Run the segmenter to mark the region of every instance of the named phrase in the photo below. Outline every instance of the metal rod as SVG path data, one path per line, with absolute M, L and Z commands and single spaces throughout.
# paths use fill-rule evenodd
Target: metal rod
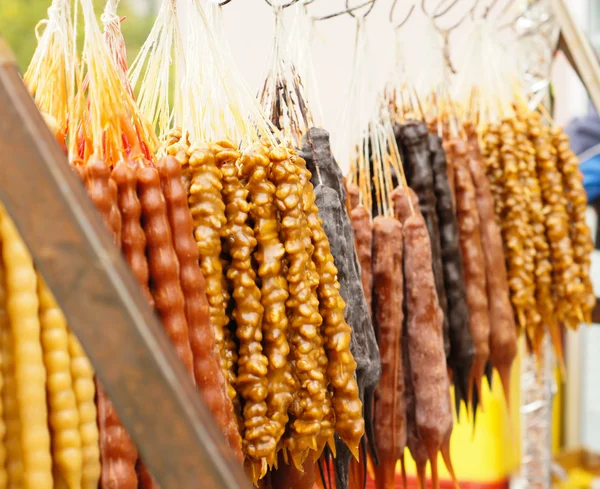
M 353 12 L 367 6 L 371 5 L 370 11 L 376 0 L 369 0 L 365 2 L 354 7 L 347 8 L 343 10 L 334 13 L 319 17 L 313 17 L 313 20 L 318 21 L 324 20 L 328 20 L 345 14 L 349 14 L 354 17 Z M 368 16 L 368 11 L 367 14 Z
M 414 11 L 416 6 L 414 2 L 403 20 L 401 22 L 394 26 L 394 30 L 399 30 L 401 28 L 408 22 Z M 391 5 L 389 16 L 389 20 L 393 25 L 394 20 L 393 20 L 395 9 L 397 5 L 397 0 L 393 0 L 392 7 Z
M 353 17 L 357 17 L 354 13 L 354 11 L 361 7 L 359 6 L 360 7 L 351 8 L 349 4 L 350 0 L 345 0 L 345 4 L 346 10 L 349 15 Z M 377 0 L 372 0 L 370 6 L 366 12 L 362 15 L 362 18 L 366 18 L 372 11 L 375 5 L 376 1 Z
M 148 305 L 120 252 L 114 245 L 84 187 L 69 166 L 65 155 L 48 129 L 20 77 L 12 54 L 0 38 L 0 148 L 3 158 L 0 168 L 0 197 L 32 253 L 36 266 L 48 284 L 65 314 L 73 331 L 79 338 L 143 458 L 162 489 L 195 489 L 202 487 L 225 489 L 250 489 L 250 485 L 241 467 L 232 460 L 227 444 L 216 428 L 214 420 L 185 371 L 156 316 Z
M 284 9 L 289 7 L 293 5 L 299 1 L 300 0 L 290 0 L 289 2 L 280 5 L 276 4 L 274 6 L 271 0 L 265 0 L 265 1 L 270 7 L 275 8 L 279 8 Z M 232 0 L 228 0 L 230 1 Z

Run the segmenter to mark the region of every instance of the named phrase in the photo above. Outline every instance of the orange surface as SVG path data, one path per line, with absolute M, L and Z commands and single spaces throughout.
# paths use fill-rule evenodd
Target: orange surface
M 460 489 L 509 489 L 509 483 L 508 479 L 497 482 L 484 483 L 478 482 L 460 481 Z M 418 489 L 418 484 L 416 478 L 412 477 L 407 477 L 407 489 Z M 440 482 L 440 489 L 455 489 L 453 482 L 444 480 Z M 396 479 L 396 488 L 402 488 L 403 486 L 401 477 L 399 473 Z M 366 488 L 369 489 L 375 489 L 375 484 L 373 480 L 369 479 Z M 432 487 L 430 481 L 428 481 L 427 485 L 428 489 Z

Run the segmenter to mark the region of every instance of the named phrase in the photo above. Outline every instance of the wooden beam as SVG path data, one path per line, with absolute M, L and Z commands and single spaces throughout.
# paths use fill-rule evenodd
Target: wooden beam
M 242 468 L 231 459 L 227 444 L 217 429 L 213 418 L 190 380 L 155 315 L 148 305 L 120 252 L 114 245 L 83 186 L 69 166 L 64 154 L 45 124 L 17 71 L 13 56 L 0 38 L 0 197 L 31 251 L 36 265 L 48 284 L 85 349 L 142 456 L 162 489 L 188 489 L 207 488 L 230 489 L 250 487 Z
M 586 36 L 577 24 L 574 17 L 567 4 L 567 0 L 551 0 L 551 3 L 555 18 L 561 29 L 561 38 L 559 46 L 577 73 L 587 90 L 589 95 L 597 110 L 600 112 L 600 64 L 592 46 Z

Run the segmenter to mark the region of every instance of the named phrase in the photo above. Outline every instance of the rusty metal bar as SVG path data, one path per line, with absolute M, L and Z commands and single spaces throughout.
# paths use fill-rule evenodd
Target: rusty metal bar
M 213 419 L 185 372 L 155 315 L 148 305 L 118 249 L 114 246 L 84 188 L 69 167 L 65 156 L 47 128 L 17 71 L 13 55 L 0 38 L 0 197 L 33 254 L 36 265 L 53 291 L 71 326 L 83 345 L 128 430 L 162 489 L 216 488 L 223 489 L 250 488 L 242 468 L 231 459 L 226 442 L 217 430 Z

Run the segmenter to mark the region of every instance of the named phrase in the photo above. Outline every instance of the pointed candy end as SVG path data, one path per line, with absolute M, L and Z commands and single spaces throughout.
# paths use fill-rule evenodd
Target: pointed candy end
M 359 447 L 358 445 L 354 446 L 350 447 L 352 446 L 347 445 L 351 453 L 356 461 L 359 461 L 360 457 L 359 456 Z
M 327 445 L 328 445 L 334 459 L 337 455 L 336 451 L 335 440 L 333 436 L 331 436 L 327 441 Z
M 417 463 L 417 476 L 418 488 L 421 489 L 426 489 L 426 484 L 427 480 L 426 475 L 426 463 Z
M 293 464 L 298 471 L 300 472 L 304 472 L 303 464 L 306 457 L 306 453 L 304 452 L 300 452 L 302 453 L 292 453 L 291 456 Z
M 405 462 L 405 457 L 403 452 L 400 458 L 401 467 L 402 485 L 403 489 L 407 489 L 408 487 L 407 480 L 407 476 Z
M 444 463 L 454 485 L 455 489 L 459 489 L 459 484 L 454 471 L 451 459 L 450 450 L 450 439 L 448 436 L 448 439 L 444 441 L 441 448 L 441 452 Z

